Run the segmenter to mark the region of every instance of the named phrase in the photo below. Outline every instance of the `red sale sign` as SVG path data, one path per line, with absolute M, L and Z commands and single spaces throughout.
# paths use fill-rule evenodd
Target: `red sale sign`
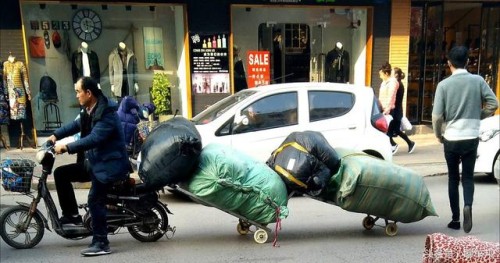
M 270 51 L 247 51 L 247 82 L 249 88 L 254 87 L 270 84 Z

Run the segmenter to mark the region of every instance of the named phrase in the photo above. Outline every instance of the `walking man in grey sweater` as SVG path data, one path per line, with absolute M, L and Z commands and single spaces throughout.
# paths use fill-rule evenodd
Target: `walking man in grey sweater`
M 432 114 L 432 121 L 434 133 L 440 142 L 444 144 L 444 153 L 448 169 L 448 192 L 450 205 L 452 213 L 452 220 L 447 226 L 452 229 L 460 229 L 459 191 L 460 175 L 459 166 L 462 162 L 462 183 L 464 199 L 463 220 L 463 229 L 468 234 L 472 228 L 472 209 L 474 190 L 473 175 L 477 152 L 480 120 L 491 115 L 498 107 L 498 101 L 491 89 L 481 76 L 469 73 L 465 68 L 468 62 L 468 49 L 463 46 L 456 46 L 449 51 L 447 64 L 453 74 L 440 82 L 437 86 Z

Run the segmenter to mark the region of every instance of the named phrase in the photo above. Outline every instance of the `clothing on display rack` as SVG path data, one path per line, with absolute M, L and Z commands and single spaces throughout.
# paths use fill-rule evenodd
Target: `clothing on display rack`
M 127 48 L 126 43 L 120 42 L 117 48 L 114 49 L 109 56 L 109 75 L 111 87 L 111 90 L 114 96 L 120 98 L 131 95 L 134 95 L 138 92 L 139 88 L 136 77 L 137 75 L 137 61 L 133 51 Z
M 99 60 L 97 54 L 91 50 L 86 42 L 82 42 L 80 46 L 77 51 L 72 54 L 72 71 L 73 83 L 76 83 L 78 79 L 84 76 L 89 76 L 93 78 L 98 83 L 100 83 L 100 73 Z
M 341 42 L 337 42 L 334 49 L 327 53 L 325 60 L 325 81 L 328 82 L 345 83 L 349 82 L 349 71 L 350 67 L 349 60 L 349 53 L 344 48 Z
M 26 110 L 27 104 L 31 99 L 31 93 L 29 87 L 28 77 L 26 68 L 23 62 L 19 61 L 12 55 L 10 55 L 7 61 L 4 62 L 3 67 L 3 82 L 4 86 L 8 91 L 8 96 L 10 111 L 10 120 L 22 120 L 26 119 Z
M 239 57 L 239 53 L 240 49 L 238 46 L 234 45 L 233 47 L 234 65 L 234 91 L 235 93 L 241 90 L 247 89 L 248 87 L 246 79 L 246 75 L 245 70 L 242 59 Z

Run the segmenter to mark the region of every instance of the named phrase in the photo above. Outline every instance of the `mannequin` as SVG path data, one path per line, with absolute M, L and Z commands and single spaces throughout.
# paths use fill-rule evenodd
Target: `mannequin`
M 8 91 L 8 98 L 10 110 L 10 119 L 15 122 L 19 122 L 21 134 L 19 147 L 22 149 L 23 140 L 26 140 L 23 126 L 23 122 L 27 119 L 27 107 L 31 100 L 31 92 L 29 88 L 29 82 L 26 68 L 23 62 L 17 61 L 14 55 L 10 54 L 7 61 L 3 65 L 3 85 Z
M 72 55 L 72 72 L 73 82 L 76 83 L 78 79 L 84 76 L 89 76 L 95 79 L 100 84 L 100 73 L 99 60 L 97 54 L 89 48 L 89 46 L 86 42 L 82 42 L 79 48 Z
M 117 48 L 113 50 L 109 56 L 109 75 L 111 86 L 111 90 L 114 95 L 115 96 L 120 99 L 125 96 L 134 95 L 138 92 L 139 88 L 136 77 L 137 73 L 137 61 L 134 54 L 132 50 L 128 49 L 125 43 L 120 42 Z
M 282 64 L 282 37 L 281 30 L 279 29 L 274 32 L 273 43 L 273 78 L 274 83 L 282 83 L 283 81 Z
M 234 89 L 235 93 L 241 90 L 246 89 L 248 88 L 244 66 L 242 60 L 239 56 L 240 49 L 237 45 L 233 45 L 233 60 L 235 64 L 234 65 Z
M 326 56 L 325 61 L 325 81 L 328 82 L 346 83 L 349 82 L 349 54 L 344 48 L 342 42 L 337 42 L 334 49 L 329 52 Z

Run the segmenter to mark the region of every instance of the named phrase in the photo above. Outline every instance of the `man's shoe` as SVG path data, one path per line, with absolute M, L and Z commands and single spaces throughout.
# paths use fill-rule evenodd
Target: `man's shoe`
M 97 256 L 110 254 L 111 252 L 109 245 L 102 242 L 94 242 L 96 243 L 92 243 L 88 248 L 81 250 L 81 255 L 86 256 Z
M 392 153 L 393 155 L 398 151 L 399 147 L 399 145 L 397 144 L 393 146 L 392 147 Z
M 62 216 L 59 220 L 59 221 L 61 224 L 62 225 L 73 225 L 78 226 L 83 225 L 83 221 L 81 216 L 79 215 L 77 216 Z
M 413 152 L 415 149 L 416 144 L 413 140 L 412 142 L 410 142 L 408 153 L 410 154 L 413 153 Z
M 465 233 L 469 233 L 471 231 L 472 227 L 472 211 L 471 206 L 465 206 L 463 210 L 464 218 L 464 223 L 463 228 Z
M 448 228 L 454 229 L 455 230 L 459 230 L 460 228 L 460 221 L 452 221 L 448 224 Z

